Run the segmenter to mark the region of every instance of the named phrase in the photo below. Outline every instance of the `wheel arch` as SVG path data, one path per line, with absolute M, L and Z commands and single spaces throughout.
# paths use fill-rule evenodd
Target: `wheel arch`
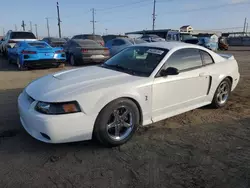
M 139 122 L 141 126 L 143 122 L 143 114 L 141 106 L 139 102 L 135 98 L 128 96 L 130 97 L 126 96 L 128 97 L 121 97 L 111 100 L 104 105 L 100 110 L 98 113 L 97 117 L 95 118 L 97 119 L 99 115 L 105 107 L 109 105 L 111 103 L 117 100 L 127 99 L 132 101 L 137 106 L 139 113 Z

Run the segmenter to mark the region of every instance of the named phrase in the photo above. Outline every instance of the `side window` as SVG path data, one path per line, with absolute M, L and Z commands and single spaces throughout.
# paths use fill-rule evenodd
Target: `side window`
M 214 62 L 211 56 L 209 55 L 211 54 L 206 53 L 208 52 L 202 51 L 201 52 L 203 63 L 205 65 L 213 64 Z
M 164 66 L 165 69 L 169 67 L 173 67 L 176 68 L 181 71 L 182 70 L 184 70 L 198 67 L 202 66 L 202 62 L 200 53 L 198 49 L 190 48 L 188 49 L 182 49 L 175 52 L 169 57 L 165 65 Z

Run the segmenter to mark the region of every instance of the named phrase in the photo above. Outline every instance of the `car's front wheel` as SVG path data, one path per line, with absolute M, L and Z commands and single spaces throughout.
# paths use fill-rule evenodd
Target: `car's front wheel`
M 232 85 L 231 81 L 227 78 L 226 78 L 218 85 L 220 86 L 218 86 L 213 98 L 212 105 L 212 106 L 216 108 L 220 108 L 226 105 L 227 102 L 229 98 L 231 91 L 231 85 Z
M 123 144 L 129 140 L 133 135 L 137 128 L 139 124 L 140 114 L 138 109 L 136 105 L 133 101 L 130 100 L 125 98 L 121 98 L 114 101 L 110 103 L 105 107 L 101 111 L 96 120 L 94 130 L 94 136 L 103 144 L 110 147 L 115 146 L 117 146 Z

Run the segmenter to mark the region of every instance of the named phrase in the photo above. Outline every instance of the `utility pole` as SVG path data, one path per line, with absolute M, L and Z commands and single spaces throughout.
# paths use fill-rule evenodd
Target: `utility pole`
M 5 36 L 5 29 L 3 27 L 2 30 L 3 36 Z
M 35 28 L 36 34 L 37 40 L 38 38 L 38 33 L 37 28 L 37 24 L 35 24 Z
M 61 38 L 61 26 L 60 13 L 59 8 L 59 4 L 57 1 L 57 8 L 58 22 L 59 34 L 59 38 Z
M 247 34 L 248 30 L 248 22 L 246 25 L 246 35 L 248 35 L 248 32 Z
M 47 23 L 47 27 L 48 37 L 50 37 L 50 33 L 49 22 L 49 18 L 47 18 L 49 17 L 45 18 Z
M 247 18 L 245 18 L 243 30 L 243 35 L 245 35 L 246 27 Z
M 30 31 L 31 33 L 33 29 L 32 28 L 32 22 L 30 20 L 29 24 L 30 22 Z
M 24 29 L 22 30 L 25 31 L 25 27 L 26 25 L 23 19 L 22 21 L 22 25 L 20 26 Z
M 155 27 L 156 13 L 155 12 L 156 4 L 156 0 L 154 0 L 153 9 L 153 26 L 152 28 L 154 31 Z
M 106 36 L 108 33 L 108 29 L 106 27 L 105 32 L 106 30 Z
M 90 10 L 92 10 L 92 21 L 91 21 L 93 25 L 93 35 L 95 35 L 95 22 L 96 24 L 95 17 L 95 9 L 94 8 Z
M 17 31 L 17 25 L 15 23 L 15 31 Z

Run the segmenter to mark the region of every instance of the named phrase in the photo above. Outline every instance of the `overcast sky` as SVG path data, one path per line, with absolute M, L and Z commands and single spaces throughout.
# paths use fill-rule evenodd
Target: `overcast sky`
M 62 24 L 62 32 L 64 36 L 70 36 L 81 33 L 92 33 L 92 27 L 91 23 L 92 15 L 90 9 L 95 8 L 96 12 L 95 16 L 96 20 L 96 33 L 101 34 L 105 33 L 107 28 L 109 33 L 121 33 L 138 30 L 148 29 L 152 29 L 152 20 L 153 0 L 59 0 Z M 156 29 L 161 29 L 166 28 L 177 29 L 181 26 L 190 24 L 196 29 L 218 29 L 223 28 L 223 31 L 243 30 L 243 25 L 245 16 L 249 18 L 250 23 L 250 0 L 156 0 L 156 11 L 157 15 L 156 22 Z M 38 32 L 39 36 L 46 36 L 47 34 L 45 17 L 49 17 L 51 35 L 58 36 L 56 5 L 56 0 L 11 0 L 11 1 L 1 1 L 0 31 L 0 35 L 2 35 L 3 26 L 5 29 L 5 34 L 9 29 L 15 30 L 15 23 L 20 30 L 21 28 L 21 22 L 23 19 L 26 23 L 26 28 L 29 29 L 29 21 L 38 25 Z

